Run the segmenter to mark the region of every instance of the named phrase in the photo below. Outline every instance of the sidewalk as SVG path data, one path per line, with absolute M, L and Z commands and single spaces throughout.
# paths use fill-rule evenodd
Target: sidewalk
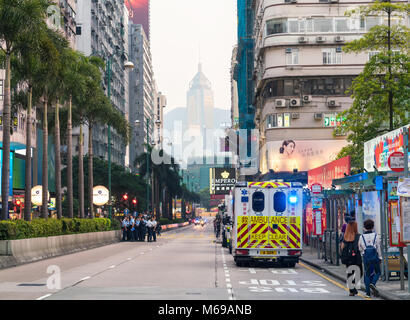
M 310 247 L 306 247 L 300 259 L 301 261 L 322 271 L 345 283 L 346 283 L 346 270 L 345 265 L 342 264 L 338 266 L 331 264 L 323 259 L 318 259 L 317 251 L 313 250 L 313 253 Z M 410 300 L 410 294 L 407 289 L 408 281 L 409 280 L 405 279 L 405 290 L 403 291 L 400 290 L 400 280 L 394 280 L 386 281 L 378 280 L 377 287 L 380 297 L 386 300 Z M 362 289 L 364 292 L 364 284 L 362 284 Z

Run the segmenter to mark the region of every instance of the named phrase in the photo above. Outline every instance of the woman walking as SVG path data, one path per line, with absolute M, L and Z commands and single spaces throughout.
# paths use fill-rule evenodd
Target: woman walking
M 358 283 L 356 283 L 355 279 L 360 279 L 363 273 L 362 264 L 362 258 L 359 249 L 359 243 L 360 235 L 358 232 L 358 228 L 357 223 L 352 219 L 347 225 L 343 241 L 341 244 L 341 259 L 342 263 L 346 265 L 347 270 L 351 269 L 347 276 L 347 280 L 349 287 L 349 296 L 355 296 L 358 292 L 357 287 Z M 358 277 L 355 273 L 359 271 L 361 275 Z

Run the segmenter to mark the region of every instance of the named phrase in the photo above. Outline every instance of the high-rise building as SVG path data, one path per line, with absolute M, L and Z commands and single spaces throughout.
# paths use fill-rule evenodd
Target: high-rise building
M 197 73 L 190 83 L 187 95 L 188 121 L 188 129 L 198 130 L 204 138 L 206 129 L 214 129 L 214 99 L 211 84 L 203 72 L 201 63 L 199 63 Z
M 335 128 L 340 127 L 343 120 L 339 114 L 351 106 L 352 100 L 347 92 L 353 80 L 362 70 L 370 55 L 365 52 L 358 54 L 345 53 L 342 49 L 345 43 L 361 37 L 373 26 L 382 22 L 382 17 L 371 17 L 364 19 L 359 17 L 345 16 L 345 12 L 358 6 L 367 4 L 367 1 L 346 2 L 320 1 L 316 3 L 302 0 L 284 2 L 279 0 L 261 1 L 254 2 L 255 18 L 254 36 L 255 40 L 255 70 L 256 86 L 255 104 L 257 109 L 255 119 L 256 125 L 260 132 L 260 171 L 264 173 L 270 170 L 279 171 L 306 171 L 320 166 L 332 161 L 347 143 L 345 133 L 335 136 Z
M 147 37 L 149 42 L 150 36 L 150 0 L 124 0 L 125 4 L 128 8 L 130 20 L 135 24 L 141 24 Z
M 105 61 L 108 69 L 104 78 L 104 88 L 108 96 L 108 71 L 110 71 L 110 91 L 111 101 L 116 109 L 120 111 L 125 117 L 128 110 L 126 103 L 127 99 L 126 90 L 128 73 L 123 66 L 127 59 L 127 34 L 126 30 L 128 27 L 125 22 L 124 16 L 126 8 L 122 1 L 110 0 L 83 0 L 77 3 L 77 49 L 87 56 L 93 55 L 102 57 Z M 108 127 L 97 124 L 93 129 L 93 149 L 95 156 L 108 160 Z M 124 166 L 127 149 L 125 141 L 121 138 L 117 132 L 111 128 L 112 153 L 111 158 L 112 162 Z M 73 137 L 74 155 L 78 153 L 79 128 L 73 129 Z M 84 141 L 88 141 L 88 130 L 84 127 Z M 83 153 L 87 153 L 87 148 L 85 148 Z
M 130 95 L 130 114 L 129 112 L 130 123 L 132 127 L 130 143 L 130 166 L 133 171 L 138 170 L 134 160 L 141 154 L 146 151 L 146 143 L 150 144 L 154 139 L 155 128 L 159 125 L 155 115 L 157 111 L 155 106 L 157 105 L 155 83 L 149 42 L 142 25 L 131 23 L 129 31 L 130 59 L 134 64 L 135 68 L 130 73 L 129 93 Z M 138 125 L 135 120 L 139 121 Z

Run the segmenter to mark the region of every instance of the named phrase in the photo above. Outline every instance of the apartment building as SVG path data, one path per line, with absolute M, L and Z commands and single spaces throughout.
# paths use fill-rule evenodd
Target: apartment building
M 132 126 L 130 144 L 130 166 L 133 171 L 138 170 L 134 160 L 142 153 L 146 151 L 146 144 L 154 142 L 154 135 L 159 125 L 158 120 L 155 116 L 157 112 L 156 88 L 152 63 L 152 58 L 150 50 L 150 45 L 147 37 L 142 25 L 139 25 L 131 23 L 129 27 L 130 61 L 134 63 L 135 68 L 130 73 L 129 93 L 130 109 L 129 117 L 131 126 Z M 147 142 L 147 135 L 149 139 Z
M 254 57 L 255 103 L 256 108 L 255 123 L 260 132 L 260 170 L 263 174 L 270 170 L 279 171 L 306 171 L 334 160 L 339 152 L 347 143 L 345 134 L 334 136 L 335 127 L 341 126 L 343 119 L 338 115 L 351 106 L 352 100 L 347 92 L 353 80 L 362 70 L 369 57 L 369 53 L 354 54 L 342 52 L 343 46 L 348 42 L 361 37 L 373 26 L 383 22 L 383 17 L 369 17 L 365 19 L 353 16 L 346 16 L 345 12 L 361 5 L 367 5 L 369 1 L 328 0 L 255 0 L 252 5 L 255 13 L 254 28 L 255 53 Z
M 107 67 L 103 85 L 107 95 L 109 95 L 114 106 L 118 110 L 126 117 L 127 111 L 127 96 L 126 92 L 128 72 L 124 67 L 128 55 L 127 40 L 127 28 L 125 16 L 129 16 L 123 1 L 109 0 L 83 0 L 77 3 L 77 50 L 83 53 L 87 56 L 93 55 L 102 57 L 105 60 Z M 93 129 L 93 149 L 95 156 L 103 159 L 108 160 L 108 130 L 107 126 L 97 125 Z M 114 163 L 125 166 L 127 149 L 125 142 L 116 131 L 111 128 L 111 132 L 112 154 L 111 159 Z M 73 145 L 75 149 L 73 155 L 78 154 L 79 128 L 73 129 Z M 84 126 L 84 142 L 88 141 L 88 130 Z M 108 92 L 108 68 L 110 68 L 110 92 Z M 87 148 L 84 148 L 84 152 L 87 153 Z

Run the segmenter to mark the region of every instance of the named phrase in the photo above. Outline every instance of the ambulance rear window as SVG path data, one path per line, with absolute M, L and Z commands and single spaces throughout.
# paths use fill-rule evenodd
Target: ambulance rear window
M 286 209 L 286 194 L 283 192 L 279 192 L 281 191 L 274 193 L 274 211 L 277 212 L 284 212 Z
M 265 206 L 265 197 L 263 192 L 257 191 L 258 192 L 254 192 L 252 198 L 252 210 L 255 212 L 261 212 L 264 210 Z

